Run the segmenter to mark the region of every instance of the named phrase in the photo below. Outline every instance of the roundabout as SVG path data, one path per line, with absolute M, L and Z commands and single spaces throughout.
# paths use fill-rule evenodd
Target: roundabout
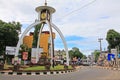
M 74 72 L 74 70 L 61 70 L 59 71 L 41 71 L 33 72 L 35 71 L 31 72 L 0 72 L 0 75 L 44 75 L 57 74 L 62 74 L 67 73 Z
M 13 65 L 10 65 L 13 67 L 9 67 L 7 71 L 6 69 L 4 72 L 4 69 L 0 71 L 0 74 L 11 75 L 35 75 L 52 74 L 60 74 L 64 73 L 73 72 L 74 70 L 74 68 L 73 67 L 69 65 L 69 57 L 67 44 L 65 39 L 62 33 L 57 26 L 53 23 L 52 22 L 52 15 L 55 11 L 55 9 L 53 7 L 47 6 L 47 4 L 46 0 L 45 1 L 45 5 L 43 6 L 39 6 L 35 9 L 38 14 L 38 17 L 33 24 L 29 25 L 21 35 L 18 41 L 17 45 L 15 49 L 15 53 L 14 58 Z M 55 59 L 57 58 L 55 58 L 54 41 L 53 29 L 58 32 L 59 35 L 63 43 L 65 50 L 65 59 L 63 59 L 63 61 L 62 65 L 56 66 Z M 21 66 L 23 60 L 25 64 L 25 61 L 29 60 L 28 59 L 28 54 L 29 54 L 26 49 L 24 50 L 26 51 L 22 52 L 19 51 L 23 49 L 21 48 L 24 47 L 24 43 L 22 43 L 25 36 L 32 28 L 35 28 L 36 32 L 36 34 L 34 30 L 33 37 L 37 36 L 37 38 L 35 38 L 35 44 L 34 43 L 34 38 L 32 43 L 31 41 L 31 43 L 35 45 L 34 46 L 32 44 L 31 50 L 31 57 L 29 62 L 28 65 L 24 64 L 24 65 L 22 64 Z M 47 46 L 47 52 L 45 52 L 45 50 L 40 51 L 41 46 L 40 42 L 42 34 L 47 34 L 45 33 L 49 34 L 48 40 L 49 41 L 45 43 L 49 46 Z M 48 27 L 49 31 L 43 31 L 43 28 L 46 26 L 44 25 L 48 25 Z M 19 54 L 21 53 L 22 57 L 19 57 Z M 6 64 L 3 64 L 3 68 L 4 67 Z M 19 62 L 20 58 L 22 61 L 20 61 Z M 42 62 L 42 66 L 40 66 L 41 64 Z M 40 27 L 37 27 L 38 26 Z
M 44 66 L 35 66 L 33 67 L 29 67 L 27 68 L 14 71 L 9 69 L 10 70 L 1 70 L 0 73 L 2 75 L 44 75 L 57 74 L 63 74 L 73 72 L 76 70 L 74 69 L 70 66 L 69 65 L 68 69 L 65 69 L 64 66 L 55 66 L 53 69 L 51 66 L 50 70 L 46 70 Z

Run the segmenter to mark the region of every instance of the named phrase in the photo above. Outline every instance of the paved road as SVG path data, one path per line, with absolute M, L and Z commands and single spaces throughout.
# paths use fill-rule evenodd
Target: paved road
M 21 75 L 22 76 L 18 75 L 0 75 L 0 80 L 120 80 L 120 76 L 117 74 L 120 74 L 120 73 L 119 71 L 115 71 L 102 69 L 92 68 L 85 67 L 81 69 L 78 69 L 80 70 L 75 72 L 63 74 L 49 75 L 27 75 L 29 76 Z

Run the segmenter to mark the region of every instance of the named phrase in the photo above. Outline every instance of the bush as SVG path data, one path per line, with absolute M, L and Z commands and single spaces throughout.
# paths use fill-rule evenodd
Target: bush
M 50 70 L 50 65 L 51 67 L 50 61 L 46 61 L 45 64 L 45 68 L 46 70 Z
M 0 70 L 3 70 L 4 68 L 4 64 L 0 63 Z
M 20 65 L 18 64 L 16 65 L 14 65 L 13 71 L 18 71 L 20 69 Z
M 68 69 L 68 67 L 65 63 L 64 65 L 64 69 Z
M 45 69 L 47 70 L 50 70 L 50 65 L 45 65 Z

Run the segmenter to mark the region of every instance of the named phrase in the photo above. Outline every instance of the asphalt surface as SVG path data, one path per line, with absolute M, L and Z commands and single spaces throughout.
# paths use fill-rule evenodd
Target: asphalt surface
M 86 67 L 82 67 L 84 68 L 77 70 L 79 71 L 69 73 L 61 74 L 47 75 L 0 75 L 0 80 L 120 80 L 120 75 L 119 77 L 120 71 L 116 71 L 103 69 L 94 68 Z

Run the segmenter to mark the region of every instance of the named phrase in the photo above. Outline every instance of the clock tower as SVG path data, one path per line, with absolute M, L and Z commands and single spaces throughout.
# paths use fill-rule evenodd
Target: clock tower
M 52 31 L 53 27 L 58 33 L 59 34 L 64 45 L 65 50 L 66 54 L 66 62 L 68 66 L 69 64 L 69 57 L 67 45 L 66 41 L 62 33 L 56 25 L 52 23 L 52 15 L 55 11 L 56 10 L 52 7 L 46 5 L 48 4 L 46 2 L 48 1 L 45 0 L 45 5 L 43 6 L 39 6 L 35 9 L 38 14 L 38 17 L 36 21 L 27 27 L 23 33 L 22 33 L 20 38 L 19 39 L 18 43 L 17 44 L 15 55 L 15 61 L 18 61 L 18 58 L 20 46 L 22 43 L 21 43 L 24 37 L 31 29 L 37 25 L 41 25 L 40 29 L 39 30 L 38 36 L 39 36 L 37 42 L 37 47 L 35 51 L 34 51 L 35 53 L 31 58 L 35 59 L 36 64 L 39 60 L 39 54 L 42 54 L 40 53 L 39 52 L 39 46 L 40 48 L 39 43 L 40 45 L 39 41 L 40 43 L 40 37 L 39 35 L 41 35 L 44 27 L 44 24 L 47 24 L 49 29 L 49 35 L 50 33 L 49 40 L 49 45 L 48 47 L 51 59 L 51 63 L 53 66 L 54 68 L 54 61 L 55 57 L 54 52 L 54 39 L 53 41 L 54 36 L 52 34 L 53 32 Z
M 52 16 L 51 18 L 52 14 L 56 11 L 55 10 L 53 7 L 47 6 L 47 4 L 45 0 L 45 5 L 44 6 L 40 6 L 36 8 L 36 10 L 38 13 L 38 20 L 42 21 L 42 22 L 46 23 L 46 20 L 51 21 Z

